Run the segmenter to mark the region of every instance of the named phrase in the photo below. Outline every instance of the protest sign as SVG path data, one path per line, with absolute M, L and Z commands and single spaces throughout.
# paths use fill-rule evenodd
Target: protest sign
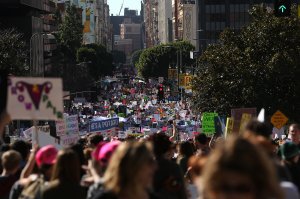
M 276 127 L 278 129 L 280 129 L 287 123 L 288 119 L 281 111 L 277 110 L 273 115 L 271 118 L 271 122 L 275 128 Z
M 77 133 L 78 134 L 74 134 L 64 135 L 60 137 L 60 145 L 64 147 L 69 146 L 69 145 L 77 143 L 77 142 L 80 138 L 79 134 Z
M 119 131 L 118 134 L 118 138 L 121 139 L 125 139 L 127 137 L 127 133 L 123 131 Z
M 225 126 L 226 121 L 226 117 L 222 116 L 216 116 L 214 119 L 215 128 L 215 132 L 219 135 L 224 135 L 225 131 L 225 128 L 226 124 Z
M 0 70 L 0 116 L 2 112 L 6 109 L 7 101 L 7 72 L 2 70 Z
M 251 115 L 251 117 L 256 117 L 257 113 L 257 112 L 256 108 L 239 108 L 237 109 L 231 109 L 231 116 L 234 120 L 233 127 L 233 133 L 238 133 L 240 129 L 240 125 L 243 113 L 247 113 Z
M 234 119 L 231 117 L 227 117 L 226 125 L 225 132 L 225 138 L 228 138 L 226 137 L 233 133 Z
M 203 113 L 202 124 L 202 128 L 204 133 L 208 135 L 211 135 L 215 133 L 215 125 L 214 120 L 215 116 L 218 116 L 218 114 L 213 112 L 205 112 Z
M 285 137 L 284 127 L 283 127 L 279 129 L 275 127 L 273 127 L 272 134 L 272 138 L 275 139 L 284 139 Z
M 252 115 L 247 113 L 243 113 L 242 116 L 240 124 L 240 128 L 239 133 L 241 134 L 248 122 L 251 120 L 252 116 Z
M 74 115 L 70 116 L 64 116 L 64 120 L 62 120 L 56 121 L 56 132 L 57 136 L 61 136 L 67 134 L 72 134 L 77 133 L 79 132 L 79 128 L 77 115 Z
M 35 132 L 35 127 L 34 126 L 24 131 L 23 132 L 24 137 L 27 139 L 31 139 L 33 135 Z
M 93 121 L 89 123 L 89 132 L 94 132 L 108 130 L 119 126 L 119 118 L 114 118 L 110 119 L 97 121 Z
M 31 78 L 19 77 L 11 77 L 9 81 L 8 88 L 8 96 L 7 111 L 12 119 L 29 120 L 56 120 L 63 119 L 63 110 L 62 83 L 61 79 L 55 78 L 37 78 L 29 77 Z

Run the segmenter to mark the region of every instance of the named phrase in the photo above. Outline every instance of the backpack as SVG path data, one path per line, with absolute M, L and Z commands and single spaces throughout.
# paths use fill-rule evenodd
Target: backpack
M 42 188 L 44 187 L 45 183 L 45 181 L 43 177 L 41 176 L 39 176 L 34 179 L 32 179 L 30 183 L 24 187 L 19 197 L 19 199 L 40 199 L 41 197 Z

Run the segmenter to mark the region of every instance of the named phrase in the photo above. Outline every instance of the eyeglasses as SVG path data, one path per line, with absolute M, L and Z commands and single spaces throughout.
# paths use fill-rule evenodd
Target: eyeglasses
M 247 194 L 253 192 L 254 190 L 253 186 L 252 186 L 248 184 L 240 184 L 234 185 L 228 184 L 224 184 L 222 185 L 217 189 L 220 191 L 224 193 L 230 194 L 231 193 Z

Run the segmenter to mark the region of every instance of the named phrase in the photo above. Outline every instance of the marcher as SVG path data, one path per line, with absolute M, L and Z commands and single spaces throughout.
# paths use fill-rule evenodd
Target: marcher
M 282 199 L 283 195 L 279 186 L 279 182 L 276 177 L 274 168 L 270 160 L 264 152 L 246 140 L 241 138 L 231 138 L 223 145 L 218 146 L 208 159 L 203 172 L 203 180 L 201 184 L 202 196 L 203 199 L 260 199 L 266 199 L 270 198 L 277 199 Z
M 14 150 L 10 150 L 3 153 L 1 158 L 1 162 L 3 170 L 1 175 L 0 178 L 0 198 L 3 199 L 8 199 L 10 191 L 14 183 L 18 180 L 18 176 L 16 175 L 20 167 L 21 160 L 21 156 L 20 153 Z
M 86 192 L 80 185 L 80 166 L 79 159 L 77 155 L 73 150 L 69 149 L 64 149 L 59 152 L 53 169 L 53 173 L 49 185 L 43 190 L 42 195 L 42 199 L 64 199 L 68 198 L 77 199 L 86 199 Z
M 120 145 L 117 149 L 113 156 L 104 175 L 104 187 L 103 192 L 98 194 L 95 198 L 100 199 L 120 199 L 124 198 L 133 199 L 156 199 L 157 197 L 151 193 L 152 180 L 156 167 L 156 165 L 150 143 L 138 142 L 128 142 Z

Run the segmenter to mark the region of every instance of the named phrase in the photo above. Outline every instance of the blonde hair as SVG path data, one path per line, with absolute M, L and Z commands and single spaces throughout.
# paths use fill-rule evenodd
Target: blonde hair
M 152 147 L 149 143 L 143 142 L 127 142 L 121 144 L 117 149 L 113 155 L 111 159 L 107 169 L 104 175 L 104 185 L 106 189 L 111 191 L 119 196 L 123 195 L 130 196 L 129 198 L 133 198 L 138 194 L 142 192 L 140 183 L 138 177 L 140 172 L 144 165 L 148 164 L 150 160 L 154 160 L 153 158 L 154 156 L 152 151 Z
M 210 199 L 209 193 L 218 193 L 218 187 L 222 181 L 226 181 L 227 180 L 222 178 L 224 173 L 235 173 L 243 176 L 250 180 L 254 187 L 254 190 L 256 195 L 255 199 L 265 199 L 267 198 L 282 199 L 283 197 L 276 174 L 274 166 L 264 151 L 244 139 L 232 137 L 228 140 L 222 145 L 218 146 L 209 158 L 204 168 L 203 175 L 203 179 L 201 186 L 203 193 L 205 199 Z
M 5 152 L 4 152 L 1 158 L 2 165 L 4 169 L 8 171 L 12 171 L 17 168 L 19 167 L 22 158 L 20 154 L 20 153 L 14 150 L 10 150 Z

